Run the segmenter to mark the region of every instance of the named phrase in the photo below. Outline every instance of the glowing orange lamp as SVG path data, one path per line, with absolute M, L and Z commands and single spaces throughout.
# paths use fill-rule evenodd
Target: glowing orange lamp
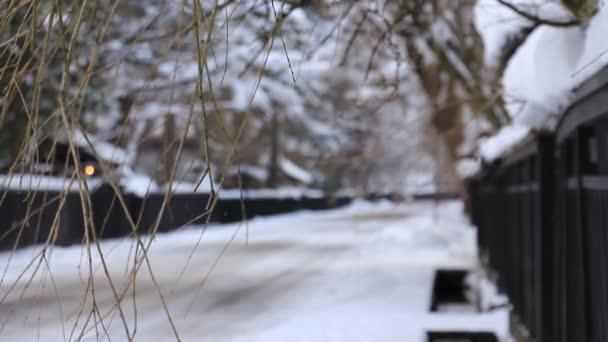
M 87 165 L 84 169 L 84 171 L 87 176 L 91 176 L 95 174 L 95 168 L 93 166 L 89 165 Z

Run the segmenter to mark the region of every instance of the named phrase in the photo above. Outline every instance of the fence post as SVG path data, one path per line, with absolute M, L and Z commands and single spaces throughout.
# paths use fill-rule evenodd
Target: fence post
M 591 285 L 592 277 L 590 269 L 591 262 L 589 253 L 590 247 L 590 235 L 587 215 L 588 211 L 585 195 L 585 188 L 583 182 L 583 175 L 590 173 L 589 156 L 589 147 L 590 139 L 593 135 L 593 127 L 585 126 L 577 128 L 576 135 L 577 152 L 576 159 L 577 197 L 578 207 L 578 229 L 581 240 L 581 256 L 583 277 L 582 280 L 584 312 L 585 323 L 584 340 L 591 341 L 593 337 L 593 322 L 591 308 L 593 308 L 591 294 Z
M 553 317 L 555 313 L 555 308 L 553 300 L 553 256 L 555 220 L 555 178 L 556 174 L 554 161 L 555 151 L 554 139 L 552 135 L 545 134 L 538 137 L 537 176 L 538 180 L 539 220 L 534 239 L 535 243 L 536 253 L 534 272 L 536 276 L 536 288 L 534 294 L 536 298 L 536 318 L 538 341 L 555 341 L 556 337 Z
M 585 223 L 585 208 L 582 179 L 584 166 L 585 143 L 585 137 L 588 132 L 583 128 L 578 128 L 575 132 L 572 149 L 572 157 L 573 175 L 572 194 L 572 201 L 565 202 L 573 208 L 567 208 L 567 214 L 572 216 L 565 221 L 566 227 L 566 262 L 569 267 L 565 280 L 567 285 L 566 295 L 567 321 L 568 325 L 567 334 L 567 341 L 589 341 L 590 323 L 588 315 L 589 302 L 588 279 L 588 259 L 585 254 L 587 245 Z

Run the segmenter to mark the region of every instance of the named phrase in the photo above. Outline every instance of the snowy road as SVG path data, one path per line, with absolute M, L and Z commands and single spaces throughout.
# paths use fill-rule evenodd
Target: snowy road
M 449 203 L 440 208 L 438 221 L 434 221 L 430 204 L 422 202 L 402 205 L 357 203 L 347 208 L 327 212 L 301 213 L 254 220 L 247 225 L 227 225 L 208 229 L 195 249 L 202 231 L 194 228 L 159 236 L 148 253 L 152 272 L 167 306 L 165 312 L 157 289 L 145 263 L 135 281 L 135 290 L 126 287 L 133 264 L 133 240 L 106 241 L 102 245 L 107 269 L 117 296 L 125 295 L 118 310 L 114 293 L 94 246 L 90 263 L 87 250 L 80 246 L 54 249 L 43 258 L 34 258 L 38 250 L 31 248 L 17 252 L 0 254 L 3 275 L 0 287 L 0 341 L 127 340 L 127 330 L 138 341 L 172 341 L 176 339 L 167 310 L 181 341 L 424 341 L 424 333 L 428 328 L 473 327 L 492 329 L 502 334 L 507 330 L 505 312 L 473 316 L 458 314 L 432 314 L 428 312 L 433 277 L 435 268 L 475 267 L 474 231 L 463 217 L 458 203 Z M 33 259 L 35 261 L 25 274 L 20 276 Z M 37 271 L 31 282 L 33 270 L 37 267 Z

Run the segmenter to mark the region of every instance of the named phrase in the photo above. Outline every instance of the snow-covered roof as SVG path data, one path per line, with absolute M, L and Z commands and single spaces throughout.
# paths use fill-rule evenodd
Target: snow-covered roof
M 237 165 L 234 165 L 229 168 L 226 174 L 231 176 L 239 174 L 245 174 L 250 176 L 259 181 L 266 181 L 268 177 L 268 171 L 261 167 L 255 165 L 247 164 L 241 164 Z
M 290 177 L 304 184 L 311 184 L 314 180 L 314 176 L 309 172 L 296 164 L 290 160 L 286 158 L 280 158 L 279 163 L 280 167 L 283 172 Z
M 74 144 L 83 150 L 92 154 L 97 154 L 101 161 L 107 162 L 120 165 L 126 163 L 128 160 L 128 155 L 127 151 L 115 145 L 111 144 L 96 136 L 90 133 L 85 133 L 80 130 L 73 130 L 72 135 Z M 62 137 L 62 140 L 67 142 L 67 137 Z M 94 147 L 95 153 L 92 151 Z M 93 148 L 90 148 L 92 144 Z M 90 141 L 90 145 L 88 141 Z

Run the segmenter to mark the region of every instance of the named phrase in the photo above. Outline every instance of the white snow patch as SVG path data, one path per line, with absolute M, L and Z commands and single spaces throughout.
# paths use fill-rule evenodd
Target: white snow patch
M 573 76 L 575 83 L 580 83 L 594 75 L 608 64 L 608 39 L 605 38 L 608 31 L 608 6 L 604 3 L 599 9 L 598 14 L 593 17 L 587 27 L 585 32 L 583 52 L 579 58 Z
M 122 172 L 122 176 L 120 178 L 120 185 L 126 193 L 136 194 L 139 197 L 144 197 L 148 194 L 154 192 L 158 192 L 161 190 L 159 185 L 153 179 L 146 175 L 139 173 L 137 173 L 128 168 L 123 168 Z
M 290 177 L 304 184 L 311 184 L 314 180 L 314 176 L 309 172 L 296 164 L 287 158 L 281 157 L 279 160 L 279 164 L 283 172 Z
M 312 198 L 321 198 L 325 196 L 322 190 L 294 187 L 278 187 L 280 188 L 256 189 L 222 189 L 219 195 L 221 199 L 237 199 L 242 198 L 259 199 L 263 198 L 268 199 L 282 199 L 289 198 L 298 199 L 303 197 Z
M 530 128 L 523 126 L 517 126 L 513 125 L 504 127 L 495 135 L 480 142 L 480 155 L 485 161 L 492 162 L 509 152 L 530 135 Z
M 76 178 L 72 180 L 68 177 L 63 177 L 42 175 L 15 173 L 16 174 L 4 175 L 0 175 L 0 188 L 8 190 L 27 191 L 79 191 L 83 186 L 80 181 Z M 88 189 L 92 191 L 99 187 L 103 182 L 100 178 L 94 177 L 87 177 L 82 179 L 86 184 Z
M 481 166 L 479 160 L 469 158 L 465 158 L 458 161 L 456 165 L 456 170 L 459 176 L 463 179 L 471 178 L 476 175 L 480 172 Z
M 495 283 L 490 280 L 485 272 L 480 271 L 474 272 L 470 274 L 467 280 L 472 289 L 476 292 L 476 298 L 482 310 L 487 311 L 497 309 L 495 308 L 505 306 L 509 304 L 508 298 L 504 295 L 500 293 Z
M 255 165 L 247 164 L 241 164 L 239 165 L 234 165 L 229 168 L 227 175 L 238 175 L 239 173 L 242 175 L 248 175 L 259 181 L 266 181 L 268 178 L 268 171 L 261 167 Z
M 199 184 L 180 180 L 176 180 L 171 186 L 171 192 L 177 194 L 200 193 L 210 193 L 211 189 L 211 185 L 207 177 Z M 168 190 L 168 185 L 164 185 L 164 190 Z M 217 186 L 215 183 L 214 186 L 217 190 Z
M 565 28 L 541 27 L 533 32 L 525 43 L 512 58 L 504 74 L 503 83 L 506 93 L 507 107 L 515 124 L 551 129 L 555 127 L 560 115 L 568 104 L 572 101 L 572 91 L 579 81 L 578 77 L 574 77 L 581 52 L 584 48 L 585 36 L 585 30 L 579 27 Z
M 433 170 L 434 165 L 428 165 L 427 169 L 423 168 L 415 170 L 410 170 L 406 175 L 406 179 L 401 189 L 402 193 L 410 195 L 421 194 L 427 194 L 432 193 L 437 191 L 441 191 L 441 189 L 437 189 L 434 172 L 430 172 L 427 170 Z
M 521 33 L 521 31 L 533 25 L 529 20 L 521 16 L 502 4 L 495 0 L 478 0 L 474 9 L 474 19 L 475 25 L 482 38 L 484 45 L 484 57 L 486 64 L 493 65 L 497 63 L 504 47 L 509 40 Z M 508 1 L 519 8 L 537 17 L 550 20 L 565 21 L 571 19 L 571 14 L 557 1 L 535 0 Z

